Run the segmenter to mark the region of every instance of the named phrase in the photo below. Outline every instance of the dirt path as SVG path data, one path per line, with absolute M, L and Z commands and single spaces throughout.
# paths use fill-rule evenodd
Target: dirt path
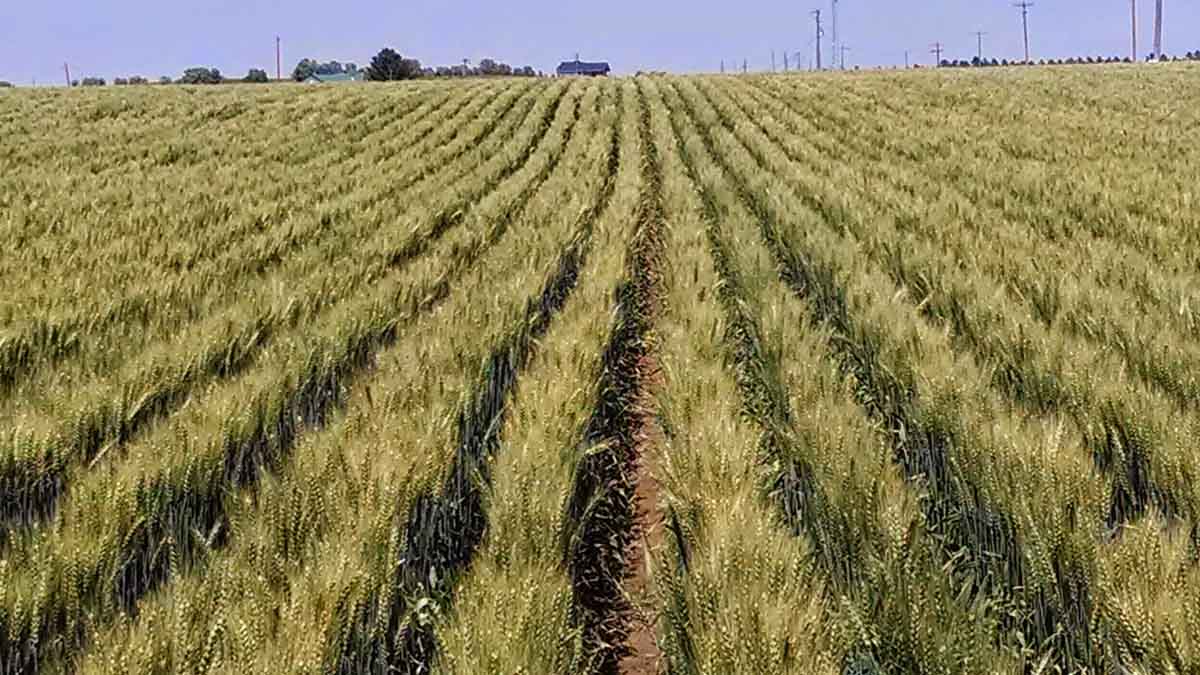
M 658 421 L 654 394 L 662 384 L 662 375 L 655 353 L 649 352 L 639 362 L 639 394 L 634 435 L 637 456 L 635 494 L 635 525 L 637 534 L 627 555 L 628 569 L 625 588 L 634 609 L 624 656 L 617 665 L 621 675 L 656 675 L 662 671 L 662 655 L 655 636 L 657 612 L 645 602 L 653 596 L 654 589 L 650 572 L 651 556 L 661 550 L 664 540 L 664 516 L 659 507 L 660 485 L 655 476 L 656 457 L 663 446 L 663 431 Z

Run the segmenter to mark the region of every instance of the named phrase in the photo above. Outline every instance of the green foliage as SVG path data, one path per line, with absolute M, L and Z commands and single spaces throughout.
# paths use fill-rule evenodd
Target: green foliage
M 421 67 L 419 61 L 404 58 L 397 52 L 390 48 L 385 48 L 372 58 L 371 64 L 367 70 L 367 78 L 372 81 L 393 81 L 413 79 L 421 76 Z
M 250 69 L 247 75 L 243 80 L 244 82 L 251 83 L 266 83 L 270 81 L 265 70 L 257 69 Z
M 193 85 L 202 84 L 219 84 L 223 82 L 223 78 L 219 70 L 215 68 L 193 67 L 186 70 L 178 81 L 181 84 L 189 84 Z

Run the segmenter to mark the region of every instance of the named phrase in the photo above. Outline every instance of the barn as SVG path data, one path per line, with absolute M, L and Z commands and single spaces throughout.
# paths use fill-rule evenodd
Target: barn
M 607 62 L 582 62 L 577 58 L 576 60 L 563 62 L 557 67 L 557 75 L 561 77 L 566 76 L 588 76 L 592 77 L 603 76 L 608 76 L 612 70 Z

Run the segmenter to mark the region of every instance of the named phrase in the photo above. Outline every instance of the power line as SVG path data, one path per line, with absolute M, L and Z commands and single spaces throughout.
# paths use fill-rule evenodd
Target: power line
M 1014 3 L 1014 6 L 1021 9 L 1023 26 L 1025 58 L 1025 63 L 1030 63 L 1029 33 L 1028 30 L 1028 17 L 1029 9 L 1036 4 L 1028 0 L 1022 0 Z

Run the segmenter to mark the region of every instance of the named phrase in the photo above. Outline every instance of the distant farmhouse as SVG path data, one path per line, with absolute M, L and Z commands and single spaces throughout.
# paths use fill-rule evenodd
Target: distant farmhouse
M 557 69 L 557 75 L 561 77 L 566 76 L 583 76 L 587 77 L 608 76 L 612 70 L 607 62 L 583 62 L 578 59 L 572 61 L 562 62 Z
M 312 74 L 302 82 L 306 84 L 338 83 L 361 82 L 365 81 L 365 71 L 360 70 L 352 73 L 318 74 Z

